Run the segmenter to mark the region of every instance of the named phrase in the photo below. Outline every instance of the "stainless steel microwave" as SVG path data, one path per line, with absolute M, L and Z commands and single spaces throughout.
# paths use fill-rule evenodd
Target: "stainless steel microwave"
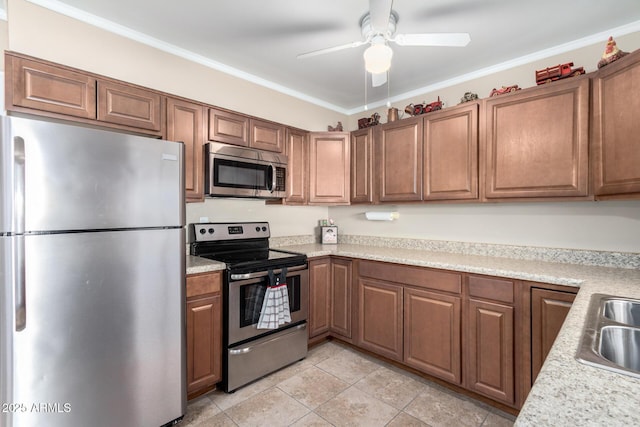
M 231 197 L 262 198 L 266 199 L 287 197 L 285 188 L 287 168 L 287 156 L 277 153 L 268 152 L 249 148 L 219 143 L 206 143 L 205 148 L 205 195 L 212 197 Z

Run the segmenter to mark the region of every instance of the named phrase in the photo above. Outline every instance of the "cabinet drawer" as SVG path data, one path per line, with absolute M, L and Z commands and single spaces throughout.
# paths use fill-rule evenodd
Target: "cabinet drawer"
M 473 297 L 492 300 L 512 304 L 514 303 L 514 284 L 512 281 L 499 279 L 495 278 L 474 276 L 469 276 L 469 295 Z
M 221 291 L 221 273 L 216 272 L 214 273 L 208 273 L 196 274 L 187 276 L 186 283 L 186 294 L 187 298 L 213 293 L 217 293 Z
M 374 262 L 365 262 L 360 262 L 359 271 L 359 275 L 372 278 L 430 289 L 458 294 L 461 293 L 462 277 L 460 274 L 434 270 L 417 267 L 409 267 L 395 264 Z

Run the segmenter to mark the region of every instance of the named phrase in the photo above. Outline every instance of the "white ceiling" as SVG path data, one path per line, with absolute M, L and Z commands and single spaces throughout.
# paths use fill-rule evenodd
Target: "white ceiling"
M 156 0 L 28 0 L 35 3 L 255 82 L 347 114 L 361 111 L 365 99 L 364 46 L 304 59 L 296 59 L 297 54 L 361 40 L 359 21 L 368 10 L 368 0 L 194 0 L 178 1 Z M 607 37 L 640 31 L 640 4 L 638 0 L 534 0 L 394 0 L 393 8 L 399 16 L 397 33 L 469 32 L 472 42 L 466 47 L 404 47 L 392 45 L 394 51 L 389 86 L 366 89 L 369 106 L 381 105 L 389 99 L 405 99 L 409 95 L 477 76 L 484 70 L 505 68 L 602 41 L 603 50 Z M 633 46 L 620 46 L 625 50 L 636 50 Z M 591 68 L 592 64 L 576 64 Z

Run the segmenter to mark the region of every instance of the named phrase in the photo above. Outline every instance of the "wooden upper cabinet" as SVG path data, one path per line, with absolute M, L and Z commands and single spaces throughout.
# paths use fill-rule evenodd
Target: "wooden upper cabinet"
M 312 132 L 310 136 L 309 169 L 309 204 L 349 204 L 349 176 L 350 165 L 349 161 L 350 143 L 350 134 L 345 132 Z
M 250 119 L 250 146 L 254 148 L 281 153 L 284 151 L 285 127 L 275 123 L 254 119 Z
M 187 201 L 202 201 L 204 196 L 203 194 L 204 172 L 203 157 L 204 131 L 204 108 L 202 105 L 171 98 L 167 98 L 167 140 L 184 142 L 185 196 Z
M 161 131 L 162 117 L 162 97 L 159 93 L 141 88 L 109 81 L 98 80 L 97 87 L 98 106 L 97 115 L 99 121 L 154 131 Z
M 637 96 L 640 85 L 640 51 L 637 51 L 599 70 L 593 80 L 593 149 L 594 193 L 598 196 L 640 195 L 640 119 L 640 97 Z
M 478 103 L 470 103 L 460 106 L 424 115 L 423 160 L 423 184 L 424 200 L 455 200 L 478 199 Z
M 485 195 L 487 199 L 576 197 L 585 198 L 589 193 L 588 149 L 589 145 L 589 103 L 590 81 L 587 75 L 546 84 L 542 86 L 484 100 L 486 118 Z
M 374 131 L 375 145 L 377 163 L 376 168 L 378 201 L 384 202 L 407 201 L 420 201 L 422 197 L 422 159 L 423 117 L 418 117 L 381 125 Z
M 6 78 L 6 109 L 10 111 L 23 108 L 88 119 L 96 119 L 96 79 L 81 73 L 28 59 L 6 54 L 5 58 Z
M 286 182 L 287 196 L 285 200 L 285 204 L 306 204 L 308 200 L 308 153 L 309 149 L 308 145 L 309 133 L 305 131 L 289 128 L 286 131 L 285 148 L 285 153 L 288 159 L 288 164 Z
M 373 203 L 373 173 L 372 169 L 373 161 L 373 128 L 368 128 L 352 132 L 351 137 L 351 181 L 351 203 Z
M 208 140 L 242 146 L 249 146 L 249 117 L 238 114 L 216 109 L 210 108 L 209 111 L 208 136 Z

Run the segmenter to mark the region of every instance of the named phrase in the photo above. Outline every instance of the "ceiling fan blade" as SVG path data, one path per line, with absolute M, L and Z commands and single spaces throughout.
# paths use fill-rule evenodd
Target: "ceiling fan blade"
M 390 40 L 401 46 L 438 46 L 465 47 L 471 40 L 469 33 L 427 33 L 423 34 L 398 34 Z
M 387 82 L 387 72 L 382 72 L 384 73 L 371 73 L 372 81 L 372 85 L 373 87 L 377 87 L 381 86 Z
M 389 26 L 389 18 L 391 11 L 393 0 L 369 0 L 369 6 L 370 20 L 372 28 L 377 32 L 386 33 Z
M 351 43 L 322 49 L 309 52 L 297 55 L 298 59 L 306 58 L 333 52 L 345 49 L 358 47 L 366 43 L 366 41 L 357 41 Z

